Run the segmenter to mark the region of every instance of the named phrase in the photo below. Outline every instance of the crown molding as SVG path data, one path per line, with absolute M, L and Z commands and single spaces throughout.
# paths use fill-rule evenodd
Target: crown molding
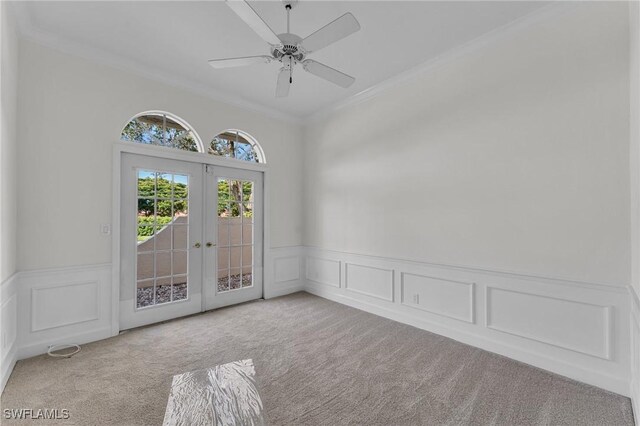
M 446 51 L 440 55 L 336 103 L 303 117 L 277 111 L 270 107 L 238 97 L 230 93 L 215 89 L 188 79 L 151 69 L 144 65 L 116 54 L 98 51 L 84 44 L 38 28 L 32 22 L 28 1 L 21 2 L 11 1 L 20 34 L 24 38 L 55 50 L 140 76 L 174 87 L 185 89 L 191 92 L 231 106 L 296 125 L 306 125 L 318 122 L 345 108 L 356 105 L 380 96 L 394 88 L 408 83 L 456 59 L 553 17 L 574 9 L 580 2 L 556 0 L 552 3 Z
M 264 105 L 241 98 L 228 92 L 220 91 L 199 83 L 194 82 L 186 78 L 155 70 L 136 61 L 124 58 L 120 55 L 95 49 L 87 45 L 57 34 L 40 29 L 33 24 L 29 8 L 29 1 L 23 2 L 14 2 L 14 11 L 18 25 L 20 36 L 25 39 L 63 53 L 78 57 L 116 69 L 130 73 L 174 87 L 179 88 L 230 106 L 285 122 L 299 125 L 302 121 L 300 117 L 278 111 Z
M 302 122 L 306 125 L 318 122 L 345 108 L 356 105 L 380 96 L 394 88 L 408 83 L 440 67 L 472 52 L 503 39 L 550 18 L 575 9 L 580 2 L 555 0 L 552 4 L 546 5 L 504 25 L 491 30 L 418 65 L 334 104 L 302 118 Z

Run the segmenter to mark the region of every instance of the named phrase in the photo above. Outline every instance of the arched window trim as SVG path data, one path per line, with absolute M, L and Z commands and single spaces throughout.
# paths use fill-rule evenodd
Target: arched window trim
M 245 131 L 238 129 L 231 128 L 227 128 L 217 133 L 214 138 L 224 133 L 234 132 L 249 142 L 256 153 L 257 158 L 258 160 L 257 164 L 265 164 L 267 163 L 265 154 L 263 149 L 257 140 L 251 135 Z M 208 154 L 219 157 L 237 161 L 246 162 L 246 161 L 241 160 L 231 157 L 218 156 L 214 154 Z
M 147 115 L 163 115 L 167 117 L 176 122 L 193 134 L 197 148 L 199 153 L 206 153 L 203 143 L 199 135 L 193 127 L 187 122 L 183 119 L 169 112 L 160 110 L 149 110 L 137 114 L 128 119 L 125 124 L 121 129 L 121 136 L 123 131 L 131 121 L 139 117 Z M 131 141 L 131 143 L 136 143 L 135 141 Z

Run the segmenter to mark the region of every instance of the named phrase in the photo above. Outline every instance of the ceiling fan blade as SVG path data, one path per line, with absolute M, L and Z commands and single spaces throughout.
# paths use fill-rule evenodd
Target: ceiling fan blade
M 282 44 L 279 38 L 254 9 L 244 0 L 226 0 L 227 5 L 252 29 L 262 38 L 268 43 L 272 45 Z
M 290 84 L 290 70 L 282 68 L 278 74 L 276 91 L 276 97 L 287 97 L 289 92 Z
M 272 57 L 263 55 L 264 56 L 255 56 L 232 58 L 220 59 L 208 60 L 209 64 L 214 68 L 219 69 L 246 66 L 256 64 L 265 63 L 269 63 L 273 59 Z
M 302 47 L 308 52 L 313 52 L 325 47 L 344 38 L 353 33 L 357 32 L 361 28 L 360 25 L 354 16 L 350 13 L 346 13 L 318 30 L 304 39 L 301 43 Z
M 321 63 L 309 59 L 302 62 L 304 70 L 308 72 L 344 88 L 347 88 L 355 82 L 355 78 L 336 70 Z

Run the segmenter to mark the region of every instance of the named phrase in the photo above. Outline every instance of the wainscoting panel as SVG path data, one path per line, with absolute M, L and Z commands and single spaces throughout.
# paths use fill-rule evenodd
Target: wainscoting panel
M 88 266 L 20 272 L 18 299 L 19 312 L 18 317 L 19 359 L 45 353 L 52 344 L 80 344 L 111 337 L 111 265 L 93 265 Z
M 587 283 L 454 266 L 440 265 L 306 247 L 306 291 L 377 315 L 408 324 L 599 387 L 627 396 L 631 393 L 629 375 L 631 364 L 629 295 L 626 287 Z
M 304 280 L 302 277 L 304 258 L 302 254 L 303 250 L 302 246 L 292 246 L 290 247 L 274 248 L 267 250 L 268 255 L 265 261 L 265 265 L 264 298 L 270 298 L 280 296 L 303 290 L 304 288 Z
M 607 359 L 611 358 L 610 338 L 611 314 L 613 307 L 573 301 L 491 287 L 487 287 L 486 306 L 486 327 L 581 353 Z
M 290 257 L 276 258 L 275 261 L 275 282 L 281 283 L 284 282 L 295 281 L 300 279 L 300 256 L 288 256 Z
M 403 272 L 401 276 L 401 301 L 403 305 L 467 322 L 474 323 L 474 284 Z
M 83 282 L 64 284 L 46 287 L 32 288 L 31 293 L 32 310 L 31 323 L 31 332 L 35 332 L 99 319 L 100 313 L 100 290 L 98 281 Z
M 394 271 L 390 269 L 386 269 L 373 267 L 351 263 L 345 263 L 345 288 L 349 291 L 376 298 L 388 301 L 393 302 L 394 298 Z
M 18 298 L 17 296 L 18 274 L 15 274 L 0 284 L 0 310 L 1 314 L 0 319 L 0 394 L 4 389 L 6 383 L 10 376 L 16 361 L 18 324 L 17 303 Z
M 306 279 L 313 282 L 332 287 L 341 287 L 341 262 L 333 259 L 308 256 L 306 259 Z

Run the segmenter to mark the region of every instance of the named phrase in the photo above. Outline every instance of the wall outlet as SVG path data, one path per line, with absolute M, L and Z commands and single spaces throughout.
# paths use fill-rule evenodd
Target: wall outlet
M 100 231 L 103 235 L 110 235 L 111 233 L 111 228 L 110 224 L 101 224 Z
M 419 304 L 419 294 L 413 294 L 413 303 L 415 304 Z

